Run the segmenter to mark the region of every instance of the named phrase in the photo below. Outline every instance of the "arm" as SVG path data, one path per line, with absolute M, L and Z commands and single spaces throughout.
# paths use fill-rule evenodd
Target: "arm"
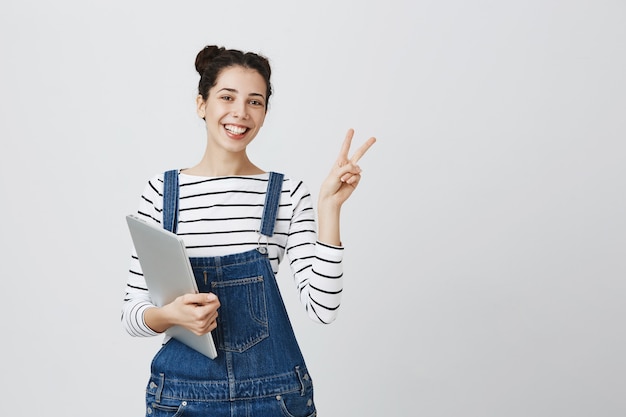
M 122 307 L 122 316 L 121 318 L 122 326 L 131 336 L 142 337 L 148 337 L 157 335 L 158 333 L 148 326 L 144 320 L 144 315 L 147 310 L 155 307 L 149 295 L 147 287 L 139 261 L 133 246 L 132 250 L 125 295 Z M 149 222 L 158 224 L 161 220 L 163 182 L 161 178 L 157 177 L 153 177 L 146 185 L 140 199 L 137 215 Z
M 358 184 L 361 170 L 356 164 L 376 139 L 371 137 L 348 161 L 348 154 L 353 134 L 352 128 L 347 134 L 340 154 L 328 177 L 323 183 L 318 201 L 318 211 L 319 233 L 316 234 L 310 196 L 301 182 L 292 194 L 294 210 L 286 249 L 299 293 L 301 302 L 305 307 L 311 320 L 327 324 L 336 319 L 341 301 L 343 286 L 343 249 L 340 237 L 340 210 L 342 205 L 352 193 Z M 308 224 L 312 224 L 311 228 L 303 228 Z M 304 240 L 307 235 L 309 240 Z
M 146 337 L 156 335 L 175 325 L 180 325 L 187 328 L 197 334 L 206 334 L 216 327 L 217 310 L 220 304 L 215 294 L 187 294 L 180 297 L 168 305 L 161 307 L 156 307 L 151 300 L 138 258 L 133 248 L 122 312 L 122 324 L 125 330 L 132 336 Z M 151 179 L 144 190 L 137 214 L 149 222 L 160 224 L 162 220 L 162 198 L 163 184 L 162 177 L 157 176 Z
M 343 247 L 321 243 L 317 238 L 315 216 L 311 196 L 306 186 L 302 182 L 294 183 L 290 186 L 292 214 L 286 247 L 286 252 L 300 300 L 312 320 L 319 323 L 328 324 L 334 321 L 337 317 L 341 300 L 343 285 L 343 268 L 342 264 Z

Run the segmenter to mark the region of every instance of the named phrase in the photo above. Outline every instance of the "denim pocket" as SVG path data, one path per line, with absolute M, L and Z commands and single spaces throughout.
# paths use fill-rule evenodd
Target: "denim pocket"
M 303 396 L 300 392 L 296 392 L 288 394 L 283 394 L 276 397 L 280 404 L 281 412 L 284 417 L 312 417 L 316 416 L 316 409 L 313 400 L 312 389 L 307 389 Z
M 182 401 L 177 404 L 167 405 L 162 403 L 152 402 L 148 402 L 146 414 L 147 417 L 181 417 L 184 415 L 184 411 L 187 406 L 187 401 Z
M 263 276 L 256 276 L 247 278 L 224 281 L 211 282 L 212 290 L 218 297 L 221 305 L 218 311 L 217 327 L 218 341 L 219 348 L 226 351 L 243 352 L 269 336 L 268 316 L 265 295 L 264 281 Z

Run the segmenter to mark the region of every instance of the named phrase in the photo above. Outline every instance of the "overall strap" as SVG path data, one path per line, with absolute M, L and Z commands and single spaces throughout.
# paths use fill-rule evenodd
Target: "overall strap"
M 270 237 L 273 235 L 282 189 L 284 175 L 280 173 L 270 172 L 270 175 L 266 195 L 262 219 L 261 220 L 261 227 L 260 234 Z
M 163 208 L 163 228 L 176 234 L 178 221 L 178 195 L 179 191 L 178 180 L 178 170 L 172 170 L 164 172 Z

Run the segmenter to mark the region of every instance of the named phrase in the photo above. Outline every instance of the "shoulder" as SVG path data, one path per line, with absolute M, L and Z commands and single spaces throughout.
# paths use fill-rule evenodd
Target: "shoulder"
M 313 206 L 312 196 L 306 183 L 302 179 L 292 177 L 286 174 L 283 181 L 282 196 L 283 202 L 288 202 L 294 211 L 310 210 Z
M 287 191 L 291 197 L 298 199 L 306 196 L 310 196 L 310 192 L 308 187 L 306 183 L 302 179 L 285 176 L 283 187 L 283 191 Z
M 282 193 L 288 195 L 293 198 L 295 196 L 300 196 L 304 193 L 305 194 L 309 194 L 308 188 L 303 180 L 297 177 L 293 177 L 286 173 L 278 173 L 283 176 Z M 268 175 L 269 178 L 269 172 Z
M 153 175 L 150 177 L 148 179 L 145 186 L 144 194 L 157 194 L 162 196 L 163 190 L 164 179 L 165 173 L 161 172 Z

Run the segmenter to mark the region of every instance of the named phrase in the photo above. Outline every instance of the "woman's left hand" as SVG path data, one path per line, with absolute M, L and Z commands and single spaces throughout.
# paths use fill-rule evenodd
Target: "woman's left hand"
M 354 133 L 354 129 L 349 129 L 347 133 L 339 155 L 328 176 L 321 185 L 319 200 L 321 204 L 327 203 L 339 207 L 347 200 L 359 184 L 361 177 L 361 169 L 357 163 L 375 142 L 377 138 L 371 137 L 355 152 L 350 159 L 349 152 Z

